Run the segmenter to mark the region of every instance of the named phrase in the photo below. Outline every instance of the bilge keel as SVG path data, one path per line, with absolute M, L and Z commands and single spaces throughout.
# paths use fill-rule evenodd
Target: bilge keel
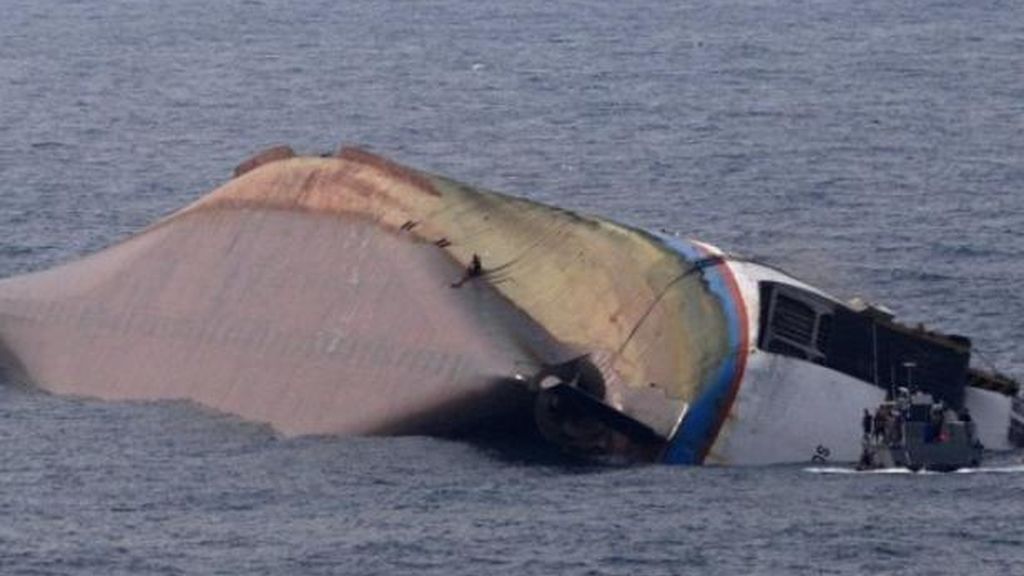
M 185 399 L 271 425 L 285 434 L 341 434 L 520 435 L 581 455 L 688 464 L 754 464 L 818 459 L 855 460 L 860 452 L 859 415 L 901 386 L 912 386 L 973 414 L 982 441 L 990 448 L 1008 448 L 1016 382 L 970 368 L 971 341 L 899 325 L 883 308 L 842 302 L 773 268 L 735 257 L 705 243 L 654 233 L 465 185 L 406 167 L 358 149 L 345 149 L 330 157 L 297 157 L 285 146 L 260 153 L 237 168 L 234 180 L 120 244 L 54 269 L 0 281 L 0 363 L 8 375 L 54 392 L 114 399 Z

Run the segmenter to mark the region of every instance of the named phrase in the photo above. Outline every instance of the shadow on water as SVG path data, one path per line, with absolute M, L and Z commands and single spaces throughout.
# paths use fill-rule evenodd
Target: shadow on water
M 499 419 L 489 421 L 486 425 L 461 430 L 456 434 L 451 435 L 448 439 L 466 443 L 475 448 L 478 453 L 503 465 L 542 467 L 569 473 L 595 473 L 622 468 L 630 464 L 625 462 L 603 461 L 569 453 L 549 442 L 541 435 L 533 421 L 532 414 L 514 413 Z
M 0 340 L 0 388 L 33 388 L 28 382 L 27 373 L 23 364 L 17 356 L 13 354 L 2 340 Z

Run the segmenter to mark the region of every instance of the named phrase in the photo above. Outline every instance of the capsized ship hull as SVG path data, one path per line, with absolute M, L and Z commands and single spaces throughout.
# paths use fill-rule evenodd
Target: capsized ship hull
M 0 281 L 0 362 L 9 374 L 54 392 L 112 399 L 185 399 L 271 425 L 286 434 L 471 434 L 513 421 L 526 422 L 549 441 L 575 452 L 681 463 L 753 463 L 807 460 L 822 445 L 839 456 L 856 458 L 858 412 L 886 394 L 879 383 L 765 349 L 763 300 L 765 283 L 794 286 L 834 304 L 835 300 L 774 270 L 731 258 L 709 245 L 648 232 L 467 186 L 351 148 L 329 158 L 294 157 L 289 149 L 277 147 L 237 168 L 236 178 L 194 204 L 113 247 L 56 269 Z M 1009 417 L 1009 396 L 994 393 L 976 419 L 1005 438 Z

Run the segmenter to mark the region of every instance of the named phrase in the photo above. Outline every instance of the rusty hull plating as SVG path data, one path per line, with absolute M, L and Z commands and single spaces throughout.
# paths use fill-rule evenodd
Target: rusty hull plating
M 200 200 L 117 245 L 55 269 L 0 281 L 0 347 L 6 368 L 20 378 L 53 392 L 113 399 L 185 399 L 271 425 L 285 434 L 448 434 L 511 418 L 534 418 L 550 440 L 585 443 L 584 451 L 628 453 L 657 460 L 686 410 L 730 353 L 726 312 L 692 262 L 658 238 L 629 227 L 465 185 L 405 167 L 362 150 L 346 149 L 331 157 L 297 157 L 289 147 L 275 147 L 237 167 L 236 177 Z M 589 382 L 600 382 L 578 398 L 579 373 L 569 373 L 556 383 L 575 387 L 574 391 L 544 392 L 537 376 L 584 356 Z M 453 288 L 477 256 L 479 273 Z

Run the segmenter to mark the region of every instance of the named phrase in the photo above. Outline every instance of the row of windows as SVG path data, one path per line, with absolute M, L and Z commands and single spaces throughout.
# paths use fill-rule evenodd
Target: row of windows
M 959 337 L 947 337 L 912 329 L 865 313 L 861 313 L 794 286 L 763 281 L 761 285 L 761 319 L 759 347 L 765 351 L 816 363 L 889 390 L 899 386 L 912 386 L 930 392 L 956 407 L 962 402 L 969 361 L 969 341 Z
M 771 321 L 761 328 L 761 347 L 765 350 L 824 364 L 831 335 L 832 317 L 826 301 L 822 300 L 814 305 L 806 299 L 802 300 L 787 294 L 785 288 L 775 284 L 762 283 L 762 318 L 771 318 Z

